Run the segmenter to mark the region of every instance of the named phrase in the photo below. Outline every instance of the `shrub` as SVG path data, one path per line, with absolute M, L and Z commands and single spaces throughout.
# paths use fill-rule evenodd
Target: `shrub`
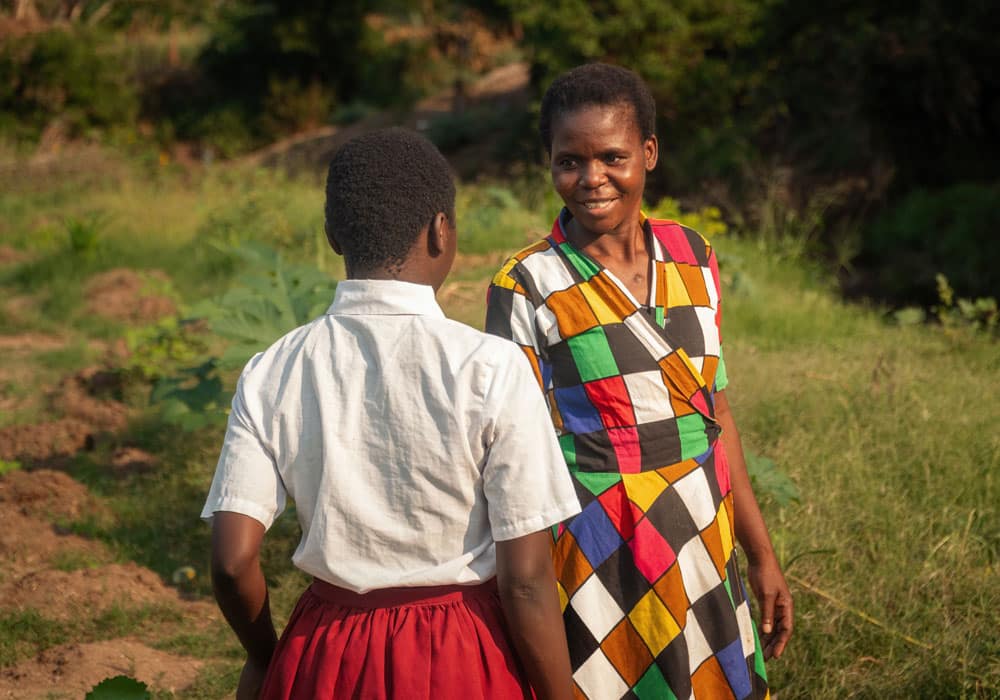
M 944 274 L 958 295 L 965 297 L 995 297 L 1000 284 L 1000 250 L 995 243 L 996 232 L 1000 227 L 1000 210 L 997 206 L 1000 186 L 965 183 L 937 191 L 919 190 L 913 191 L 874 221 L 862 240 L 862 262 L 876 270 L 885 296 L 892 299 L 916 300 L 929 303 L 937 300 L 937 273 Z
M 73 31 L 54 29 L 45 32 L 7 39 L 0 43 L 0 129 L 16 139 L 37 139 L 48 124 L 58 121 L 68 136 L 75 136 L 117 125 L 132 123 L 138 111 L 139 101 L 134 87 L 114 56 L 102 50 L 104 36 L 94 31 Z

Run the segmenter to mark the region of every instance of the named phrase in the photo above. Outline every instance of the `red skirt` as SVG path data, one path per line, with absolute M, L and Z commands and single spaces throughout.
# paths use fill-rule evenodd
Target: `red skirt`
M 494 579 L 477 586 L 452 586 L 382 589 L 361 595 L 317 580 L 303 593 L 280 639 L 263 685 L 262 700 L 307 700 L 352 698 L 386 700 L 501 700 L 534 697 L 509 641 Z

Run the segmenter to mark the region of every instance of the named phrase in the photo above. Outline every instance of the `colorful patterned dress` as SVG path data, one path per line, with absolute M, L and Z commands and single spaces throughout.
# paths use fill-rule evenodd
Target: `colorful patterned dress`
M 643 307 L 611 272 L 568 242 L 563 231 L 569 216 L 565 209 L 548 238 L 514 255 L 493 278 L 488 297 L 487 330 L 516 342 L 524 349 L 547 396 L 550 410 L 583 510 L 556 530 L 555 560 L 577 695 L 592 700 L 689 698 L 715 700 L 769 697 L 761 648 L 738 571 L 734 546 L 733 501 L 728 467 L 714 413 L 714 393 L 727 383 L 720 345 L 719 280 L 715 254 L 704 237 L 673 222 L 642 219 L 654 260 L 649 307 Z

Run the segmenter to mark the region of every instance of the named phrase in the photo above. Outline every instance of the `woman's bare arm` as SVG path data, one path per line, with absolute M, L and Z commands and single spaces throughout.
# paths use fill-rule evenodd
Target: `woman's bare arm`
M 735 534 L 748 559 L 748 580 L 760 606 L 765 658 L 780 658 L 792 633 L 793 625 L 793 601 L 773 548 L 767 528 L 752 489 L 740 438 L 725 391 L 715 393 L 716 416 L 722 429 L 721 439 L 728 459 L 734 498 Z

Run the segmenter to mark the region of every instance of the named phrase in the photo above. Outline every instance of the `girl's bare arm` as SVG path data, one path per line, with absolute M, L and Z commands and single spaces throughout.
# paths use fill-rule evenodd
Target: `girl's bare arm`
M 496 543 L 497 579 L 501 602 L 516 651 L 523 664 L 538 700 L 568 700 L 572 698 L 572 676 L 565 633 L 552 562 L 552 536 L 547 530 L 522 537 Z

